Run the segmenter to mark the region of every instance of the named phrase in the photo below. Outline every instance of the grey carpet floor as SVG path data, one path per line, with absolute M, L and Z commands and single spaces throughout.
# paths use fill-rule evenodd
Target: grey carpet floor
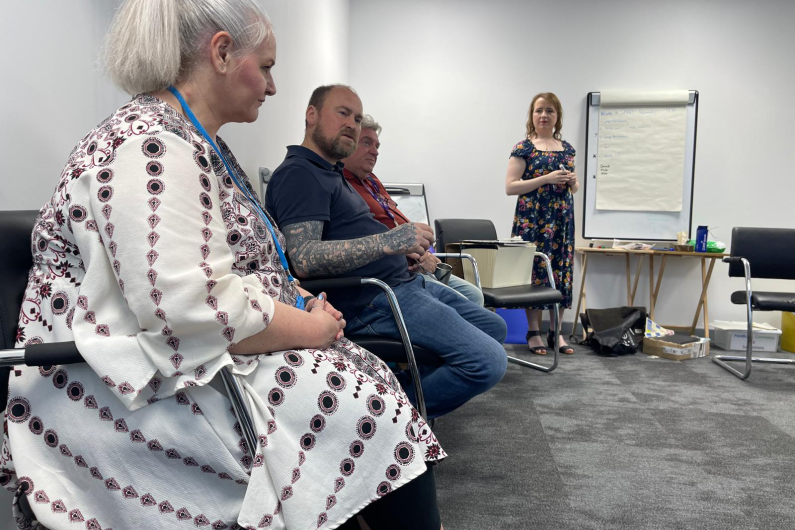
M 510 364 L 505 378 L 495 388 L 438 421 L 434 429 L 450 457 L 436 467 L 439 504 L 446 530 L 504 529 L 795 529 L 795 366 L 755 364 L 749 380 L 742 382 L 706 358 L 677 362 L 638 354 L 619 357 L 601 357 L 579 346 L 574 356 L 561 356 L 560 366 L 550 375 Z M 508 351 L 529 359 L 522 346 L 506 345 Z M 532 356 L 534 361 L 548 362 L 549 357 Z

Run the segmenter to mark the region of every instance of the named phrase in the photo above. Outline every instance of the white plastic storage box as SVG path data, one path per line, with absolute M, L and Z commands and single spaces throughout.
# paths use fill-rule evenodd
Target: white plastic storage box
M 740 321 L 733 322 L 723 321 L 713 321 L 710 326 L 710 330 L 712 342 L 721 349 L 742 351 L 746 350 L 747 338 L 747 323 Z M 778 351 L 780 338 L 782 331 L 768 324 L 762 324 L 754 323 L 753 336 L 753 343 L 752 350 L 762 352 L 774 352 Z

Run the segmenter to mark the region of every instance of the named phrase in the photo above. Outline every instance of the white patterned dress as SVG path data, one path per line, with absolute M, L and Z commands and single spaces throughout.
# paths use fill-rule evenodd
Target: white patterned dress
M 37 520 L 16 513 L 19 528 L 109 529 L 266 528 L 308 529 L 337 527 L 369 503 L 425 472 L 425 463 L 446 456 L 431 431 L 409 403 L 389 369 L 373 355 L 342 339 L 325 350 L 296 350 L 256 356 L 229 355 L 229 346 L 264 329 L 275 313 L 274 298 L 294 306 L 297 293 L 282 268 L 269 231 L 248 206 L 210 146 L 183 116 L 155 97 L 136 96 L 81 140 L 70 156 L 51 201 L 42 208 L 32 236 L 33 262 L 19 323 L 18 344 L 75 340 L 87 364 L 35 368 L 19 367 L 11 373 L 5 437 L 0 458 L 0 483 L 26 497 Z M 250 453 L 223 388 L 212 378 L 226 365 L 239 375 L 248 396 L 259 445 Z M 219 141 L 235 170 L 245 176 L 224 144 Z

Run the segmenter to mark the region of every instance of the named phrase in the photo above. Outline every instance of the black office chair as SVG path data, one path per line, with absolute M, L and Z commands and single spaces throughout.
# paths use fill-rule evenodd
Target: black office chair
M 550 281 L 550 287 L 529 284 L 520 286 L 496 288 L 482 288 L 477 273 L 475 278 L 484 295 L 484 303 L 485 307 L 509 309 L 552 304 L 555 309 L 551 326 L 554 336 L 553 344 L 557 345 L 560 331 L 559 314 L 559 305 L 562 300 L 562 294 L 556 288 L 549 258 L 544 253 L 536 252 L 535 255 L 544 261 Z M 491 220 L 463 219 L 435 219 L 435 231 L 439 238 L 437 247 L 444 250 L 449 243 L 459 243 L 464 240 L 497 240 L 497 233 Z M 547 366 L 508 356 L 509 362 L 549 373 L 557 367 L 559 359 L 559 350 L 556 346 L 553 350 L 553 363 Z M 462 253 L 461 258 L 469 257 L 476 269 L 476 264 L 472 258 Z
M 745 290 L 732 293 L 731 298 L 732 303 L 746 306 L 747 324 L 747 335 L 746 356 L 716 355 L 711 360 L 742 380 L 747 379 L 751 372 L 753 362 L 781 364 L 795 364 L 795 359 L 758 358 L 752 356 L 753 339 L 753 311 L 782 311 L 795 312 L 795 293 L 777 292 L 753 292 L 750 278 L 782 279 L 795 280 L 795 229 L 761 228 L 735 227 L 732 233 L 731 256 L 723 259 L 729 266 L 729 277 L 745 277 Z M 745 361 L 745 369 L 741 372 L 726 362 Z

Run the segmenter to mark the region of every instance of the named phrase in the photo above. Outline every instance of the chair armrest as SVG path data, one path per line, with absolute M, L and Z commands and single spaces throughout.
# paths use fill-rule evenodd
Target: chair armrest
M 0 368 L 10 367 L 23 364 L 30 366 L 50 366 L 81 363 L 85 361 L 78 350 L 74 341 L 27 345 L 25 348 L 0 350 Z M 246 405 L 246 399 L 241 386 L 239 382 L 229 370 L 227 366 L 220 370 L 220 374 L 230 399 L 236 417 L 241 426 L 250 454 L 254 454 L 257 442 L 255 434 L 253 421 Z
M 0 367 L 13 366 L 23 364 L 34 367 L 73 364 L 85 362 L 77 349 L 74 341 L 63 342 L 36 344 L 29 345 L 24 348 L 16 349 L 0 350 Z
M 381 288 L 385 295 L 391 307 L 395 321 L 401 336 L 415 389 L 415 393 L 418 407 L 421 416 L 427 420 L 427 414 L 418 366 L 405 322 L 396 297 L 393 290 L 383 281 L 373 278 L 361 278 L 361 285 L 372 285 Z
M 549 258 L 546 254 L 539 252 L 535 252 L 535 256 L 541 258 L 545 263 L 550 284 L 551 288 L 555 289 L 556 287 L 555 281 L 551 266 L 551 262 Z
M 435 253 L 434 255 L 439 258 L 447 258 L 466 259 L 470 261 L 473 269 L 475 280 L 475 286 L 482 291 L 481 279 L 480 278 L 478 265 L 476 260 L 471 254 L 463 253 Z
M 300 280 L 299 285 L 304 289 L 313 293 L 319 293 L 323 291 L 330 291 L 335 290 L 361 288 L 363 278 L 359 277 L 338 277 L 330 278 L 316 278 Z

